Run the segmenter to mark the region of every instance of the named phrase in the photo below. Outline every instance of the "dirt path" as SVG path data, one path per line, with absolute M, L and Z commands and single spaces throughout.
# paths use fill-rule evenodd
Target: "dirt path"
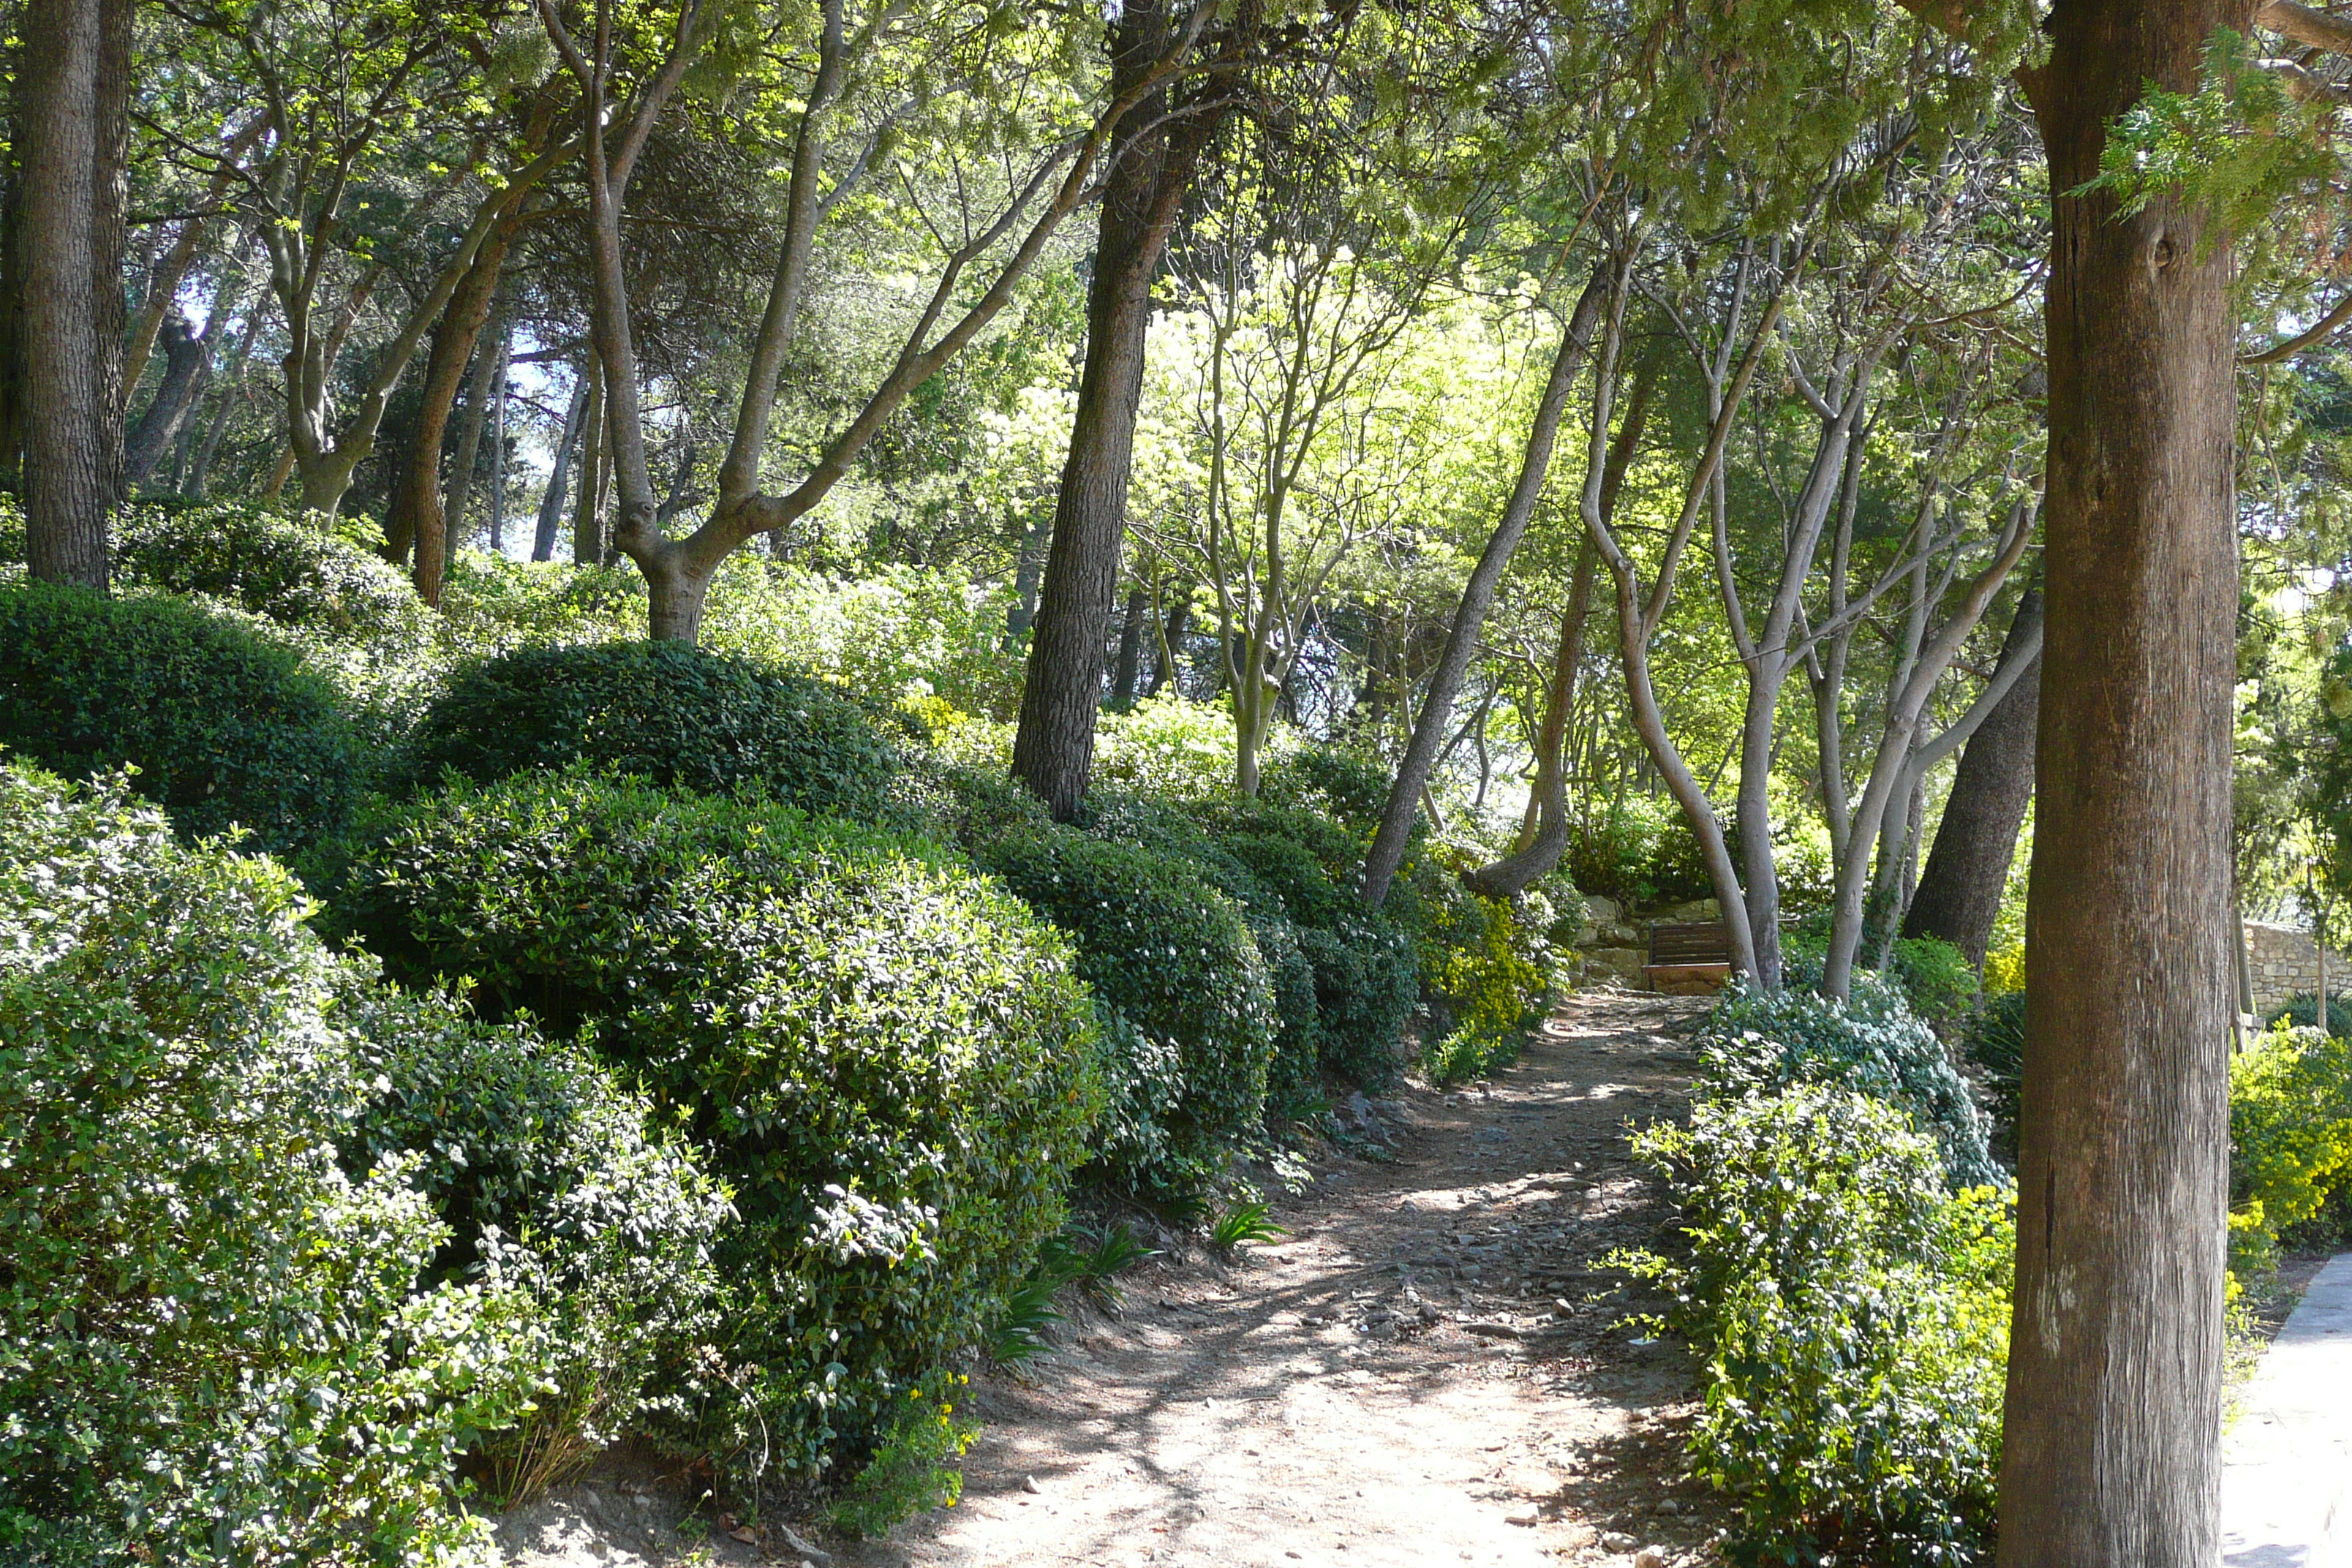
M 1334 1161 L 1307 1193 L 1275 1205 L 1290 1235 L 1236 1268 L 1146 1265 L 1128 1273 L 1125 1312 L 1071 1324 L 1064 1348 L 1019 1381 L 974 1383 L 985 1433 L 968 1458 L 963 1504 L 901 1528 L 893 1541 L 834 1549 L 842 1568 L 1023 1568 L 1078 1564 L 1277 1568 L 1624 1561 L 1644 1547 L 1643 1568 L 1696 1559 L 1713 1528 L 1697 1489 L 1675 1483 L 1689 1384 L 1681 1353 L 1611 1326 L 1636 1305 L 1617 1278 L 1589 1266 L 1613 1247 L 1646 1240 L 1664 1218 L 1655 1192 L 1628 1159 L 1624 1124 L 1680 1110 L 1692 1062 L 1685 1037 L 1700 1009 L 1689 1002 L 1603 991 L 1577 996 L 1549 1022 L 1520 1062 L 1488 1088 L 1450 1096 L 1413 1089 L 1391 1102 L 1393 1158 Z

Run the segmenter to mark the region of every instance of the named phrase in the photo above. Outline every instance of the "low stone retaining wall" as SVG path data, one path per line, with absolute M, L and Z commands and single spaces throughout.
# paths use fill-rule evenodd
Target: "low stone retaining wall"
M 2318 982 L 2318 952 L 2310 932 L 2290 927 L 2250 921 L 2243 924 L 2254 1014 L 2259 1019 L 2280 1008 L 2294 995 L 2315 994 Z M 2352 992 L 2352 958 L 2330 949 L 2327 958 L 2328 990 L 2339 997 Z

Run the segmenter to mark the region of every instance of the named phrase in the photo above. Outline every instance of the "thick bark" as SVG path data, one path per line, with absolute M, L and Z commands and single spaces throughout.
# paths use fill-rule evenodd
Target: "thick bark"
M 1180 589 L 1174 603 L 1158 627 L 1158 649 L 1152 678 L 1145 691 L 1145 696 L 1156 696 L 1176 678 L 1176 661 L 1187 630 L 1192 612 L 1191 589 Z
M 1962 754 L 1924 871 L 1902 928 L 1904 937 L 1934 936 L 1950 942 L 1966 952 L 1972 966 L 1981 969 L 2009 878 L 2017 837 L 2032 797 L 2040 670 L 2038 651 L 2033 662 L 1969 740 Z M 2042 616 L 2041 591 L 2034 587 L 2021 599 L 2002 649 L 2003 665 L 2017 658 Z
M 106 589 L 109 576 L 107 514 L 120 493 L 121 472 L 121 383 L 122 303 L 121 285 L 131 17 L 128 0 L 35 0 L 25 10 L 21 179 L 26 188 L 24 299 L 25 481 L 28 570 L 34 578 Z
M 1622 313 L 1623 282 L 1612 284 L 1605 270 L 1594 274 L 1571 313 L 1531 426 L 1518 479 L 1461 597 L 1367 858 L 1361 893 L 1366 905 L 1378 909 L 1403 859 L 1419 801 L 1426 790 L 1463 681 L 1478 646 L 1484 618 L 1541 495 L 1559 424 L 1581 369 L 1594 331 L 1613 295 Z
M 2046 664 L 2037 738 L 2036 832 L 2031 879 L 2016 1287 L 1999 1499 L 2002 1568 L 2131 1563 L 2143 1568 L 2207 1568 L 2218 1559 L 2227 1128 L 2231 779 L 2236 605 L 2232 247 L 2197 209 L 2164 196 L 2126 216 L 2107 194 L 2053 195 L 2054 239 L 2045 299 L 2050 419 L 2045 573 Z M 2190 94 L 2215 30 L 2248 26 L 2243 0 L 2059 0 L 2045 24 L 2053 53 L 2027 79 L 2056 193 L 2076 193 L 2097 174 L 2106 130 L 2149 86 Z
M 552 559 L 566 501 L 572 453 L 582 432 L 593 370 L 585 370 L 577 377 L 564 423 L 554 451 L 549 479 L 537 515 L 530 560 L 545 563 Z
M 468 367 L 478 360 L 477 347 L 497 296 L 499 276 L 511 228 L 502 224 L 482 245 L 472 266 L 452 294 L 433 335 L 403 492 L 402 508 L 407 521 L 402 531 L 414 540 L 414 580 L 422 600 L 438 609 L 446 575 L 451 517 L 443 499 L 441 468 L 447 422 Z M 469 425 L 478 439 L 480 394 L 478 389 Z M 471 459 L 461 440 L 459 461 Z
M 159 334 L 166 365 L 152 400 L 124 438 L 123 481 L 125 490 L 135 490 L 143 484 L 180 431 L 196 398 L 210 353 L 211 327 L 202 335 L 192 331 L 186 321 L 175 314 L 164 321 Z
M 1150 599 L 1145 589 L 1131 589 L 1125 606 L 1111 697 L 1111 706 L 1122 710 L 1132 708 L 1136 702 L 1139 675 L 1144 622 L 1150 616 Z
M 1154 279 L 1202 149 L 1221 115 L 1201 114 L 1172 130 L 1163 122 L 1167 95 L 1156 91 L 1138 105 L 1135 117 L 1145 128 L 1127 139 L 1106 180 L 1088 301 L 1087 347 L 1031 638 L 1011 771 L 1065 821 L 1076 813 L 1089 782 L 1108 619 L 1118 569 Z M 1172 31 L 1169 0 L 1130 0 L 1113 26 L 1112 91 L 1131 91 L 1167 50 Z

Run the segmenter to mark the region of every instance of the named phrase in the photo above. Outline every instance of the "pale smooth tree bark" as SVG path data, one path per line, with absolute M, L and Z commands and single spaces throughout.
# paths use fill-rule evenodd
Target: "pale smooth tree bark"
M 1531 425 L 1518 478 L 1458 601 L 1443 651 L 1429 676 L 1428 686 L 1367 858 L 1360 886 L 1363 902 L 1380 908 L 1403 859 L 1412 828 L 1471 662 L 1477 652 L 1484 619 L 1543 492 L 1561 419 L 1584 366 L 1593 333 L 1606 314 L 1611 349 L 1603 374 L 1612 377 L 1630 282 L 1632 249 L 1595 271 L 1570 313 Z M 1605 424 L 1598 428 L 1597 440 L 1607 440 Z M 1601 462 L 1595 461 L 1591 479 L 1598 483 Z

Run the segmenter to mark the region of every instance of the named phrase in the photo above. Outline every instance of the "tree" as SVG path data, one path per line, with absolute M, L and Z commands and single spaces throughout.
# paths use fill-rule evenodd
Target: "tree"
M 1133 129 L 1108 160 L 1088 294 L 1087 352 L 1034 610 L 1024 612 L 1031 640 L 1012 772 L 1065 820 L 1077 810 L 1090 771 L 1107 628 L 1123 533 L 1154 280 L 1199 159 L 1231 109 L 1226 85 L 1210 79 L 1192 87 L 1179 118 L 1166 89 L 1152 89 L 1139 102 Z M 1127 92 L 1150 76 L 1185 21 L 1171 0 L 1135 0 L 1115 12 L 1110 29 L 1112 93 Z M 1240 47 L 1246 24 L 1225 43 L 1228 55 Z
M 2230 792 L 2236 590 L 2234 465 L 2236 325 L 2228 242 L 2199 204 L 2159 194 L 2136 208 L 2095 189 L 2111 127 L 2151 85 L 2192 92 L 2217 28 L 2246 26 L 2248 6 L 2220 0 L 2059 0 L 2047 18 L 2048 61 L 2021 74 L 2048 153 L 2055 226 L 2046 297 L 2049 411 L 2044 642 L 2029 914 L 2017 1274 L 2000 1495 L 2004 1568 L 2109 1562 L 2201 1568 L 2218 1556 L 2230 953 Z
M 1905 937 L 1934 936 L 1954 943 L 1981 970 L 2008 882 L 2016 842 L 2032 795 L 2041 665 L 2042 602 L 2039 588 L 2029 588 L 2017 604 L 2001 651 L 1998 674 L 2016 668 L 2008 689 L 1967 742 L 1917 888 L 1901 927 Z
M 34 578 L 108 587 L 107 516 L 121 483 L 121 265 L 131 59 L 131 9 L 127 0 L 35 0 L 26 6 L 22 70 L 20 174 L 24 194 L 22 336 L 27 567 Z
M 649 584 L 649 628 L 656 640 L 694 640 L 709 584 L 720 563 L 748 541 L 789 526 L 825 499 L 910 394 L 955 358 L 1003 309 L 1064 220 L 1085 200 L 1124 119 L 1182 68 L 1213 8 L 1199 6 L 1141 74 L 1100 100 L 1076 123 L 1024 126 L 1044 150 L 1023 162 L 1021 144 L 984 148 L 961 166 L 953 186 L 969 200 L 991 187 L 1003 193 L 992 217 L 965 206 L 944 225 L 917 208 L 940 245 L 933 285 L 880 382 L 792 488 L 779 495 L 762 490 L 761 470 L 775 412 L 778 378 L 803 305 L 817 230 L 839 197 L 861 179 L 877 147 L 900 130 L 887 114 L 846 168 L 825 166 L 851 67 L 922 38 L 929 20 L 952 47 L 967 42 L 940 18 L 914 17 L 897 3 L 876 6 L 852 35 L 845 0 L 824 0 L 810 83 L 794 119 L 782 240 L 715 499 L 701 525 L 680 539 L 664 533 L 650 474 L 621 221 L 632 173 L 657 119 L 688 69 L 718 37 L 724 18 L 715 0 L 688 0 L 652 68 L 626 104 L 614 101 L 620 61 L 611 8 L 600 4 L 588 44 L 580 42 L 552 0 L 539 0 L 541 20 L 580 89 L 586 149 L 593 281 L 592 339 L 605 378 L 600 438 L 614 482 L 614 544 L 636 564 Z M 1001 254 L 990 285 L 942 328 L 973 264 Z M 992 33 L 982 47 L 1046 46 L 1048 41 Z M 967 82 L 985 79 L 985 61 L 961 61 Z M 956 162 L 971 150 L 945 144 L 940 155 Z

